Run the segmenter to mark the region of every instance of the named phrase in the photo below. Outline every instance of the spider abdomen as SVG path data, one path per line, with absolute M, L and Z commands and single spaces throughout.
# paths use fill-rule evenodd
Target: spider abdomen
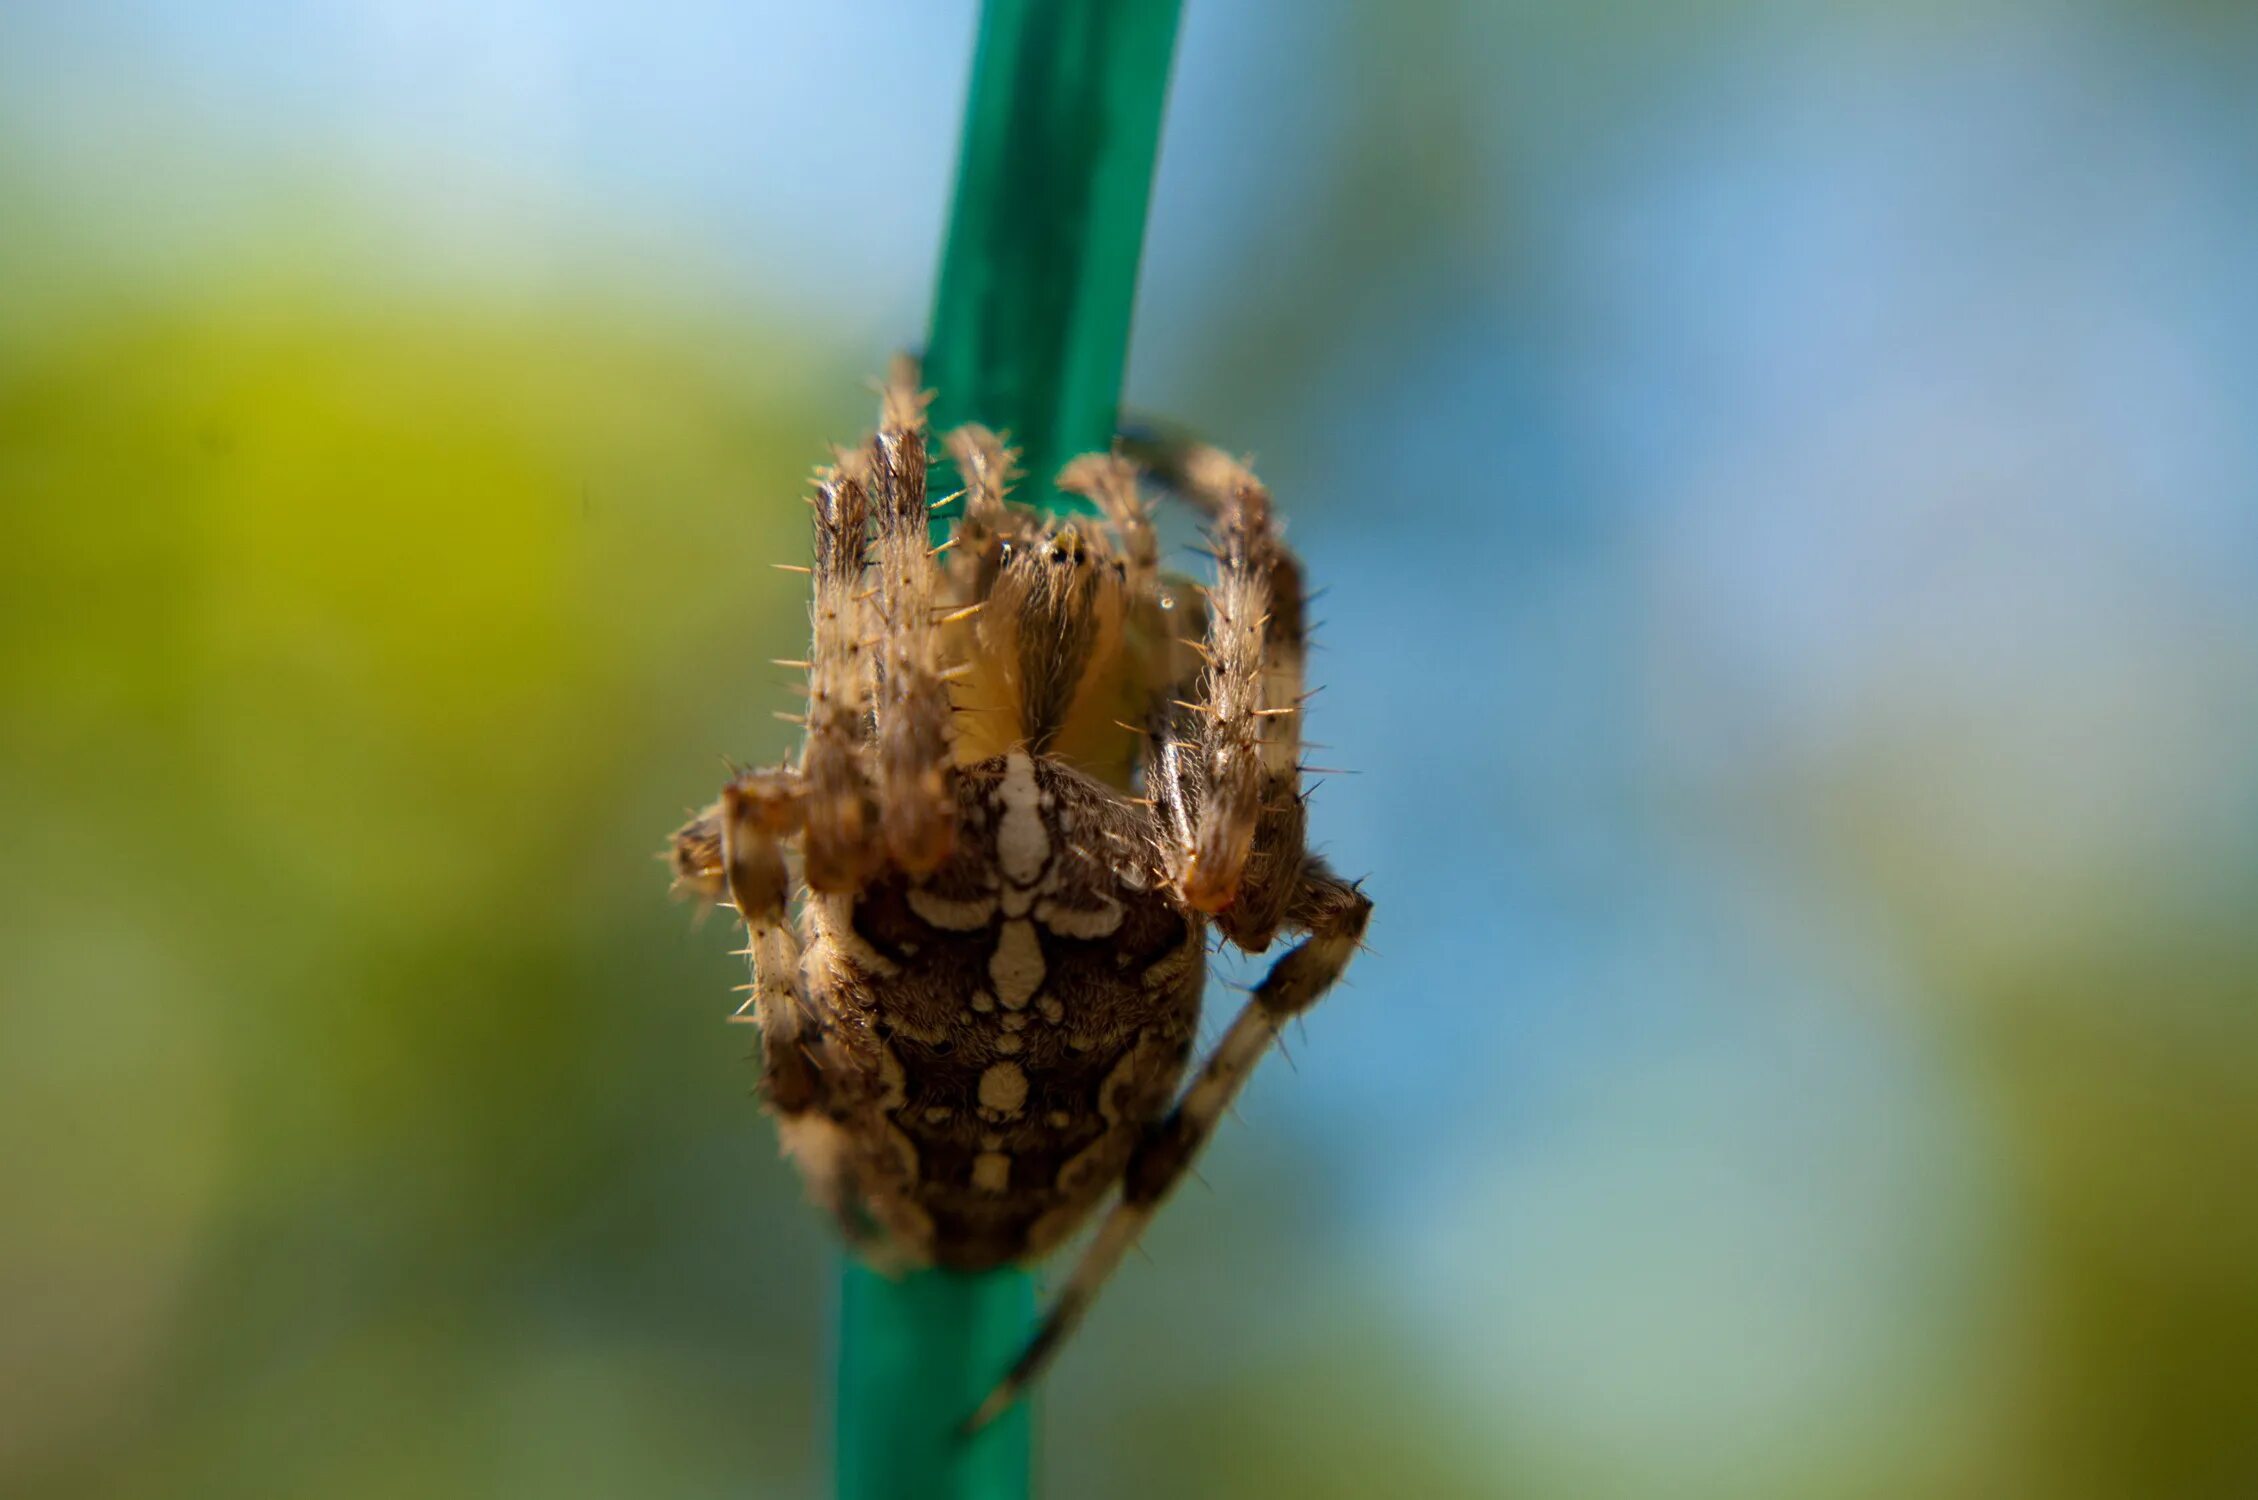
M 1119 1176 L 1140 1133 L 1166 1110 L 1179 1083 L 1197 1023 L 1205 953 L 1205 927 L 1170 897 L 1143 825 L 1119 792 L 1055 760 L 1018 750 L 955 771 L 957 830 L 951 857 L 928 877 L 892 874 L 854 892 L 814 897 L 809 912 L 808 997 L 822 1025 L 830 1125 L 855 1161 L 864 1201 L 857 1205 L 900 1243 L 935 1263 L 970 1269 L 1041 1254 L 1071 1232 Z

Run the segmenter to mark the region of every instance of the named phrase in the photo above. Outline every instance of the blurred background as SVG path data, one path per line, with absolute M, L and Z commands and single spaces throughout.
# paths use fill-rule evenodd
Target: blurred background
M 1313 829 L 1380 901 L 1371 954 L 1275 1061 L 1050 1382 L 1042 1459 L 1052 1496 L 2199 1497 L 2258 1494 L 2258 212 L 2258 24 L 2230 4 L 1189 1 L 1150 237 L 1128 399 L 1256 454 L 1325 593 L 1312 737 L 1329 745 Z M 12 1497 L 799 1496 L 818 1490 L 829 1247 L 755 1108 L 728 928 L 669 901 L 655 851 L 734 758 L 781 754 L 786 684 L 764 659 L 800 653 L 804 471 L 869 419 L 865 378 L 923 330 L 972 30 L 972 4 L 15 0 L 0 30 L 0 1492 Z

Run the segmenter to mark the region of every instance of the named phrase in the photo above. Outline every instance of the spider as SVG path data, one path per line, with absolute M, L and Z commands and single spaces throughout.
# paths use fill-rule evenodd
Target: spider
M 964 512 L 952 542 L 928 547 L 926 396 L 905 359 L 886 381 L 876 437 L 816 473 L 810 660 L 805 735 L 797 766 L 739 774 L 673 841 L 678 885 L 736 910 L 746 926 L 753 979 L 742 1011 L 762 1034 L 763 1095 L 811 1194 L 863 1256 L 884 1267 L 990 1268 L 1050 1253 L 1120 1188 L 1021 1355 L 966 1425 L 975 1428 L 1005 1409 L 1042 1370 L 1194 1159 L 1282 1026 L 1329 990 L 1360 946 L 1372 903 L 1307 849 L 1300 762 L 1305 600 L 1299 563 L 1282 543 L 1267 491 L 1244 466 L 1205 446 L 1176 449 L 1166 478 L 1211 524 L 1218 577 L 1204 592 L 1163 574 L 1135 463 L 1112 453 L 1074 459 L 1057 483 L 1095 503 L 1098 516 L 1045 518 L 1005 503 L 1013 455 L 990 430 L 967 425 L 944 440 L 965 481 Z M 1296 935 L 1184 1086 L 1200 1013 L 1209 927 L 1249 954 Z M 793 850 L 805 899 L 794 922 Z

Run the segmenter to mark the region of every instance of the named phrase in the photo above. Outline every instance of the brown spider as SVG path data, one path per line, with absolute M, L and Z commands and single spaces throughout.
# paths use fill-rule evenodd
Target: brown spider
M 1162 575 L 1134 464 L 1121 456 L 1085 455 L 1059 474 L 1060 487 L 1094 501 L 1103 518 L 1043 518 L 1004 503 L 1010 455 L 989 430 L 965 426 L 945 439 L 966 483 L 965 511 L 952 543 L 927 547 L 925 398 L 907 361 L 889 379 L 875 440 L 816 475 L 811 661 L 805 740 L 797 768 L 741 774 L 673 840 L 679 883 L 735 907 L 747 925 L 754 983 L 744 1009 L 763 1035 L 764 1094 L 809 1188 L 860 1251 L 881 1264 L 983 1269 L 1045 1255 L 1122 1188 L 1026 1349 L 972 1420 L 975 1426 L 1004 1409 L 1039 1372 L 1190 1164 L 1280 1028 L 1332 986 L 1362 941 L 1371 902 L 1307 850 L 1299 765 L 1305 615 L 1300 566 L 1281 542 L 1266 490 L 1239 464 L 1205 447 L 1179 452 L 1170 481 L 1212 521 L 1218 579 L 1205 593 Z M 1198 1022 L 1209 924 L 1243 951 L 1262 952 L 1281 931 L 1299 934 L 1180 1093 Z M 796 846 L 806 898 L 795 926 L 786 849 Z

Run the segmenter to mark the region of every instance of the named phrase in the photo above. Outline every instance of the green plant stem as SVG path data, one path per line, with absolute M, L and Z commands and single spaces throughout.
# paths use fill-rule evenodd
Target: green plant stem
M 976 1434 L 960 1438 L 955 1430 L 1018 1352 L 1032 1322 L 1035 1304 L 1031 1277 L 1015 1268 L 976 1274 L 933 1269 L 893 1278 L 848 1259 L 841 1270 L 836 1428 L 836 1492 L 841 1500 L 1024 1500 L 1030 1488 L 1032 1423 L 1025 1403 Z
M 1179 8 L 1178 0 L 987 0 L 982 9 L 954 195 L 923 368 L 937 429 L 976 420 L 1009 434 L 1028 478 L 1016 498 L 1055 513 L 1085 508 L 1049 484 L 1067 457 L 1108 447 L 1115 432 L 1139 258 Z M 1032 1422 L 1025 1402 L 969 1439 L 955 1432 L 1020 1349 L 1034 1322 L 1032 1280 L 1015 1268 L 975 1274 L 931 1269 L 892 1279 L 848 1260 L 841 1273 L 835 1445 L 839 1500 L 1022 1500 L 1030 1489 Z M 954 507 L 936 513 L 937 540 L 953 522 Z
M 1115 432 L 1137 274 L 1179 8 L 1178 0 L 988 0 L 983 8 L 952 208 L 925 357 L 924 383 L 936 392 L 933 417 L 937 430 L 973 420 L 1007 432 L 1028 479 L 1017 499 L 1054 512 L 1087 511 L 1087 502 L 1055 492 L 1049 483 L 1068 458 L 1109 447 Z M 936 513 L 944 529 L 956 510 Z

